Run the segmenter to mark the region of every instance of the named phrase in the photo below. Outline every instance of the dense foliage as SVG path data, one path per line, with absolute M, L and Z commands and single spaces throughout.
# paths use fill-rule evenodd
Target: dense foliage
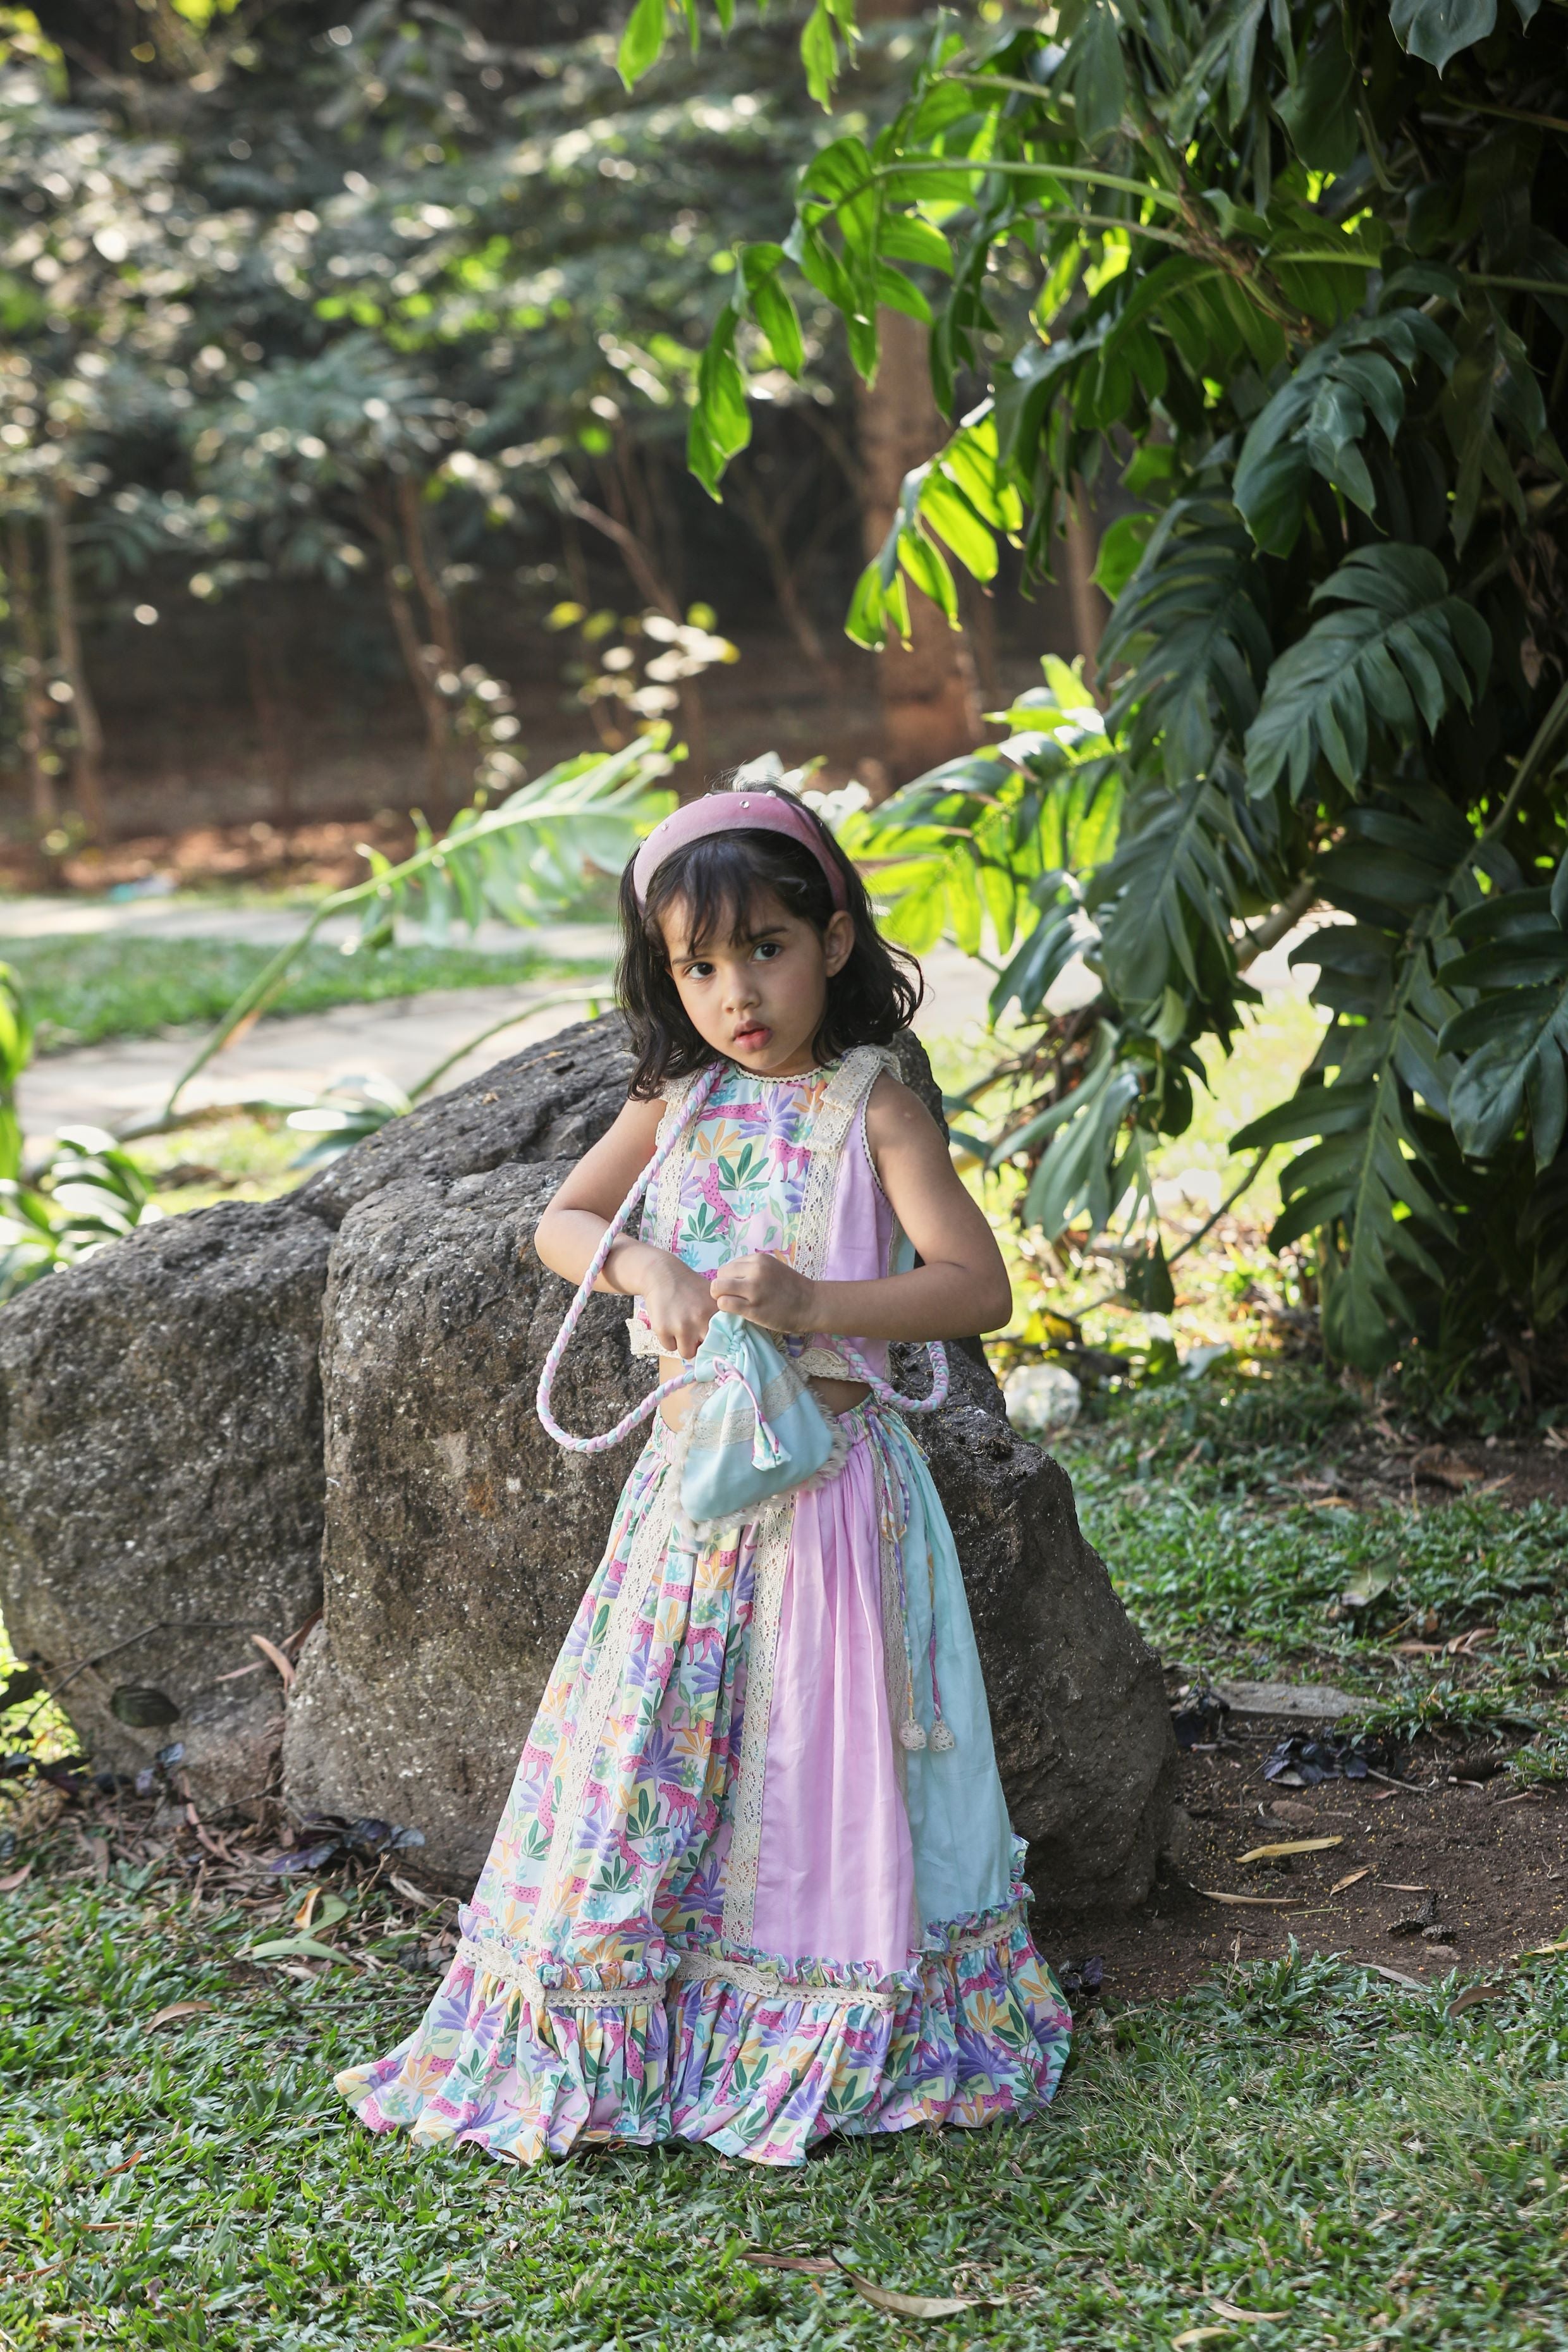
M 171 601 L 232 602 L 242 631 L 267 639 L 267 584 L 313 580 L 342 590 L 391 641 L 425 716 L 430 812 L 448 815 L 475 777 L 501 787 L 521 776 L 519 725 L 505 687 L 469 658 L 473 612 L 488 592 L 541 618 L 570 595 L 602 628 L 581 664 L 563 642 L 563 672 L 599 720 L 616 716 L 605 679 L 619 676 L 649 703 L 621 733 L 676 705 L 689 740 L 700 732 L 695 668 L 661 679 L 667 651 L 639 623 L 685 629 L 694 597 L 742 570 L 762 575 L 812 650 L 811 582 L 836 531 L 859 558 L 834 399 L 845 382 L 826 303 L 807 321 L 805 385 L 783 377 L 715 559 L 711 510 L 684 471 L 685 422 L 726 238 L 769 224 L 800 161 L 830 134 L 798 63 L 799 16 L 739 23 L 724 52 L 669 60 L 654 88 L 627 91 L 600 9 L 416 0 L 236 6 L 216 0 L 106 12 L 81 0 L 44 0 L 36 9 L 0 7 L 0 729 L 20 742 L 40 825 L 56 814 L 68 774 L 80 819 L 102 832 L 99 732 L 82 633 L 90 620 L 145 620 L 152 657 Z M 606 640 L 619 613 L 634 624 L 620 647 Z
M 995 994 L 1036 1025 L 1029 1051 L 998 1071 L 1011 1100 L 996 1154 L 1033 1168 L 1029 1216 L 1086 1239 L 1117 1218 L 1130 1228 L 1132 1295 L 1153 1306 L 1167 1290 L 1143 1169 L 1148 1145 L 1186 1125 L 1205 1040 L 1226 1041 L 1253 996 L 1246 968 L 1316 904 L 1340 919 L 1310 944 L 1328 1031 L 1293 1097 L 1236 1139 L 1237 1149 L 1295 1142 L 1276 1240 L 1317 1235 L 1328 1343 L 1341 1360 L 1374 1370 L 1419 1339 L 1448 1373 L 1506 1355 L 1525 1390 L 1568 1353 L 1568 877 L 1560 776 L 1568 732 L 1563 429 L 1568 379 L 1568 80 L 1563 6 L 1531 0 L 1221 1 L 1071 0 L 1051 19 L 968 45 L 943 22 L 900 115 L 873 140 L 843 136 L 806 165 L 788 240 L 746 247 L 704 365 L 691 462 L 711 485 L 750 429 L 742 363 L 797 363 L 790 289 L 802 278 L 842 310 L 856 365 L 875 367 L 879 305 L 931 316 L 933 378 L 950 414 L 964 372 L 991 384 L 937 458 L 908 478 L 900 519 L 854 600 L 850 633 L 869 645 L 903 627 L 911 593 L 955 609 L 951 560 L 989 581 L 1006 537 L 1044 573 L 1070 500 L 1118 477 L 1124 510 L 1105 535 L 1099 577 L 1115 602 L 1102 649 L 1103 711 L 1048 688 L 1007 743 L 921 781 L 857 827 L 857 853 L 886 861 L 896 925 L 920 944 L 948 929 L 1011 956 Z M 1058 1018 L 1046 993 L 1076 950 L 1100 982 L 1095 1005 Z

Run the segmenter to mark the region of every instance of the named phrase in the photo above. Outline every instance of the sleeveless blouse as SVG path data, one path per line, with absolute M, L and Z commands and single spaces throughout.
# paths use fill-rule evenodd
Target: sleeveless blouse
M 893 1057 L 881 1047 L 861 1047 L 830 1066 L 791 1076 L 762 1077 L 731 1065 L 679 1143 L 645 1202 L 640 1236 L 705 1276 L 745 1255 L 773 1254 L 813 1279 L 866 1281 L 906 1269 L 914 1256 L 875 1173 L 866 1133 L 866 1106 L 878 1075 L 897 1069 Z M 845 1379 L 858 1377 L 829 1336 L 774 1334 L 803 1375 Z M 660 1352 L 640 1296 L 628 1323 L 634 1354 L 656 1356 Z M 697 1077 L 672 1083 L 658 1136 L 660 1144 L 673 1129 Z M 879 1375 L 886 1372 L 887 1343 L 847 1336 Z

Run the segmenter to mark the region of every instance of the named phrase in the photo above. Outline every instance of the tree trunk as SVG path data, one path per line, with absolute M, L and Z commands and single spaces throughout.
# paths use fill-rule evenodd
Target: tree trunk
M 45 506 L 50 590 L 59 667 L 71 691 L 76 745 L 72 761 L 72 789 L 90 843 L 101 848 L 109 843 L 109 827 L 101 776 L 103 734 L 84 668 L 69 552 L 67 517 L 75 494 L 68 483 L 57 480 Z
M 58 814 L 54 777 L 47 763 L 49 704 L 45 683 L 46 656 L 26 520 L 16 515 L 9 524 L 7 551 L 10 594 L 22 655 L 22 730 L 20 742 L 26 774 L 33 821 L 40 838 L 55 828 Z
M 447 709 L 436 684 L 408 596 L 397 574 L 405 567 L 392 565 L 384 572 L 384 586 L 389 614 L 403 657 L 425 719 L 428 807 L 426 814 L 433 827 L 441 828 L 447 819 L 449 793 L 447 759 L 451 730 Z
M 445 824 L 449 805 L 448 762 L 451 726 L 447 708 L 437 687 L 431 654 L 441 659 L 439 647 L 426 649 L 407 592 L 416 582 L 388 508 L 374 488 L 360 501 L 361 512 L 382 551 L 384 588 L 388 612 L 405 668 L 425 719 L 428 806 L 426 814 L 434 826 Z M 393 498 L 401 499 L 401 478 Z
M 1099 555 L 1095 536 L 1089 520 L 1087 497 L 1080 481 L 1067 507 L 1066 570 L 1077 650 L 1082 657 L 1085 682 L 1094 691 L 1099 651 L 1108 608 L 1105 598 L 1091 576 Z
M 646 603 L 679 625 L 684 616 L 672 587 L 662 575 L 649 550 L 622 516 L 614 515 L 584 498 L 563 467 L 552 476 L 552 485 L 559 503 L 574 520 L 586 522 L 619 547 L 632 580 Z M 681 724 L 686 738 L 687 760 L 679 788 L 689 797 L 702 790 L 706 773 L 707 737 L 705 709 L 699 678 L 678 680 Z M 611 477 L 606 478 L 606 496 L 617 496 L 617 487 Z
M 907 647 L 890 639 L 878 658 L 888 781 L 895 786 L 972 748 L 981 738 L 983 727 L 972 655 L 962 632 L 952 630 L 937 606 L 911 587 L 909 592 L 910 642 Z M 860 460 L 859 488 L 864 543 L 868 560 L 879 553 L 896 516 L 904 476 L 936 452 L 948 433 L 931 388 L 926 329 L 903 314 L 884 309 L 880 313 L 881 361 L 874 385 L 856 384 Z
M 275 632 L 247 597 L 241 615 L 248 684 L 261 744 L 263 761 L 271 797 L 274 824 L 287 835 L 297 822 L 296 773 L 285 695 L 279 692 L 279 664 Z
M 424 523 L 422 488 L 413 476 L 405 473 L 395 477 L 395 492 L 405 560 L 418 587 L 426 612 L 430 639 L 439 654 L 444 667 L 455 674 L 464 667 L 455 614 L 430 551 Z
M 835 696 L 842 690 L 843 676 L 839 663 L 830 656 L 806 604 L 785 542 L 783 527 L 795 499 L 771 499 L 750 468 L 735 467 L 731 476 L 737 506 L 763 549 L 779 610 L 802 654 L 819 676 L 825 692 Z

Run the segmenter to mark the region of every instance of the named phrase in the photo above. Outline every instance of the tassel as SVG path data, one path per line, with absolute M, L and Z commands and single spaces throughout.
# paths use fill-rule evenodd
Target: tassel
M 927 1735 L 919 1721 L 912 1717 L 901 1725 L 899 1735 L 900 1743 L 906 1750 L 916 1751 L 925 1748 L 927 1742 Z
M 936 1751 L 949 1751 L 956 1746 L 955 1738 L 950 1727 L 939 1717 L 936 1721 L 930 1740 L 931 1748 Z

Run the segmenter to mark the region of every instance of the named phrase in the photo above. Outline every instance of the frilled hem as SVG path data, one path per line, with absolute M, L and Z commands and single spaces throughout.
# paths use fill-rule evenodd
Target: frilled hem
M 861 1984 L 805 1981 L 800 1962 L 786 1979 L 722 1947 L 684 1956 L 672 1980 L 608 1996 L 531 1986 L 519 1963 L 502 1973 L 466 1943 L 416 2033 L 383 2061 L 339 2074 L 336 2087 L 372 2130 L 409 2129 L 416 2143 L 473 2143 L 495 2158 L 526 2165 L 586 2144 L 690 2141 L 763 2164 L 800 2165 L 813 2144 L 832 2133 L 876 2134 L 930 2123 L 977 2127 L 1001 2116 L 1036 2113 L 1052 2095 L 1068 2053 L 1071 2016 L 1016 1906 L 1002 1922 L 950 1922 L 910 1970 Z

